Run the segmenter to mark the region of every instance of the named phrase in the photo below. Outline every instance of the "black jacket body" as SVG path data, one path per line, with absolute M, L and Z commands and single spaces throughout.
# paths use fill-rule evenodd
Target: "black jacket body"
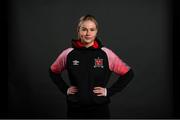
M 131 68 L 120 59 L 111 51 L 103 46 L 99 40 L 97 39 L 95 44 L 93 46 L 86 48 L 82 46 L 81 45 L 77 40 L 73 40 L 72 43 L 72 48 L 66 52 L 62 53 L 52 65 L 50 71 L 50 75 L 60 89 L 67 97 L 67 102 L 70 104 L 75 104 L 85 106 L 89 106 L 98 104 L 98 105 L 102 104 L 106 104 L 110 103 L 110 96 L 114 95 L 115 93 L 119 92 L 132 80 L 133 76 L 133 72 Z M 66 69 L 68 73 L 70 84 L 77 87 L 79 91 L 75 94 L 71 95 L 67 95 L 66 92 L 69 86 L 65 83 L 59 82 L 57 81 L 62 80 L 60 73 L 65 69 Z M 94 93 L 93 92 L 94 87 L 102 87 L 107 88 L 107 92 L 107 96 L 98 96 Z M 116 72 L 119 76 L 118 80 L 109 88 L 108 89 L 107 86 L 110 76 L 112 72 Z

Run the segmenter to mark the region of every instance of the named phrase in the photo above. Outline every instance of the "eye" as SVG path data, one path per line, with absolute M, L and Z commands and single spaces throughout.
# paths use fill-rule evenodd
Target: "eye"
M 86 31 L 86 29 L 84 28 L 82 28 L 81 31 Z
M 82 28 L 81 26 L 80 31 L 87 31 L 87 29 L 83 27 Z
M 93 28 L 89 30 L 93 31 L 97 30 Z

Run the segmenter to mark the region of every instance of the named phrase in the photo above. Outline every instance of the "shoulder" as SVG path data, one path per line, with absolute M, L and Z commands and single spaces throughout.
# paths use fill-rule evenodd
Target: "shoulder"
M 101 48 L 103 51 L 113 51 L 111 49 L 104 46 Z
M 71 47 L 67 48 L 66 47 L 63 51 L 62 49 L 62 53 L 70 52 L 75 49 Z
M 101 47 L 102 51 L 104 51 L 108 56 L 112 56 L 116 55 L 111 49 L 106 47 L 102 47 L 102 49 Z
M 61 51 L 60 55 L 67 55 L 72 51 L 75 49 L 71 47 L 67 48 L 65 48 L 65 49 Z

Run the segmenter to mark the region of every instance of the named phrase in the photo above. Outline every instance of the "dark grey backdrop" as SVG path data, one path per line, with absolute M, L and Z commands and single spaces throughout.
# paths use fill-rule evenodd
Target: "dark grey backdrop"
M 172 31 L 171 10 L 171 2 L 164 0 L 90 0 L 92 1 L 77 0 L 9 0 L 8 7 L 8 58 L 8 114 L 9 118 L 65 118 L 66 112 L 66 104 L 65 97 L 59 91 L 48 75 L 48 70 L 50 66 L 62 50 L 70 46 L 70 42 L 72 38 L 76 38 L 76 27 L 77 21 L 82 15 L 91 14 L 96 17 L 100 25 L 100 29 L 99 36 L 105 45 L 110 48 L 134 69 L 135 77 L 131 83 L 120 93 L 112 97 L 112 101 L 110 107 L 112 118 L 165 118 L 173 116 L 172 71 L 172 60 L 171 51 L 172 39 L 171 35 Z M 113 74 L 110 81 L 109 86 L 113 83 L 117 76 Z M 64 72 L 63 77 L 68 82 L 67 72 Z

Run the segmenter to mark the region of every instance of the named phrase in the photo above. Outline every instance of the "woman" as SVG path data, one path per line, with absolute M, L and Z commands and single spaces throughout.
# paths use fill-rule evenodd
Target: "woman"
M 63 93 L 67 96 L 67 107 L 68 105 L 67 114 L 68 118 L 110 118 L 109 105 L 110 101 L 110 97 L 116 93 L 121 91 L 129 82 L 133 77 L 133 72 L 131 68 L 126 64 L 111 50 L 102 45 L 102 44 L 97 37 L 98 28 L 98 24 L 95 18 L 91 15 L 87 15 L 80 18 L 79 23 L 77 28 L 78 38 L 77 40 L 72 40 L 72 47 L 66 49 L 62 52 L 51 66 L 50 69 L 50 75 L 52 79 Z M 110 77 L 111 72 L 115 73 L 120 76 L 117 81 L 108 89 L 106 86 Z M 64 82 L 60 74 L 65 68 L 68 72 L 69 78 L 71 85 L 69 86 Z

